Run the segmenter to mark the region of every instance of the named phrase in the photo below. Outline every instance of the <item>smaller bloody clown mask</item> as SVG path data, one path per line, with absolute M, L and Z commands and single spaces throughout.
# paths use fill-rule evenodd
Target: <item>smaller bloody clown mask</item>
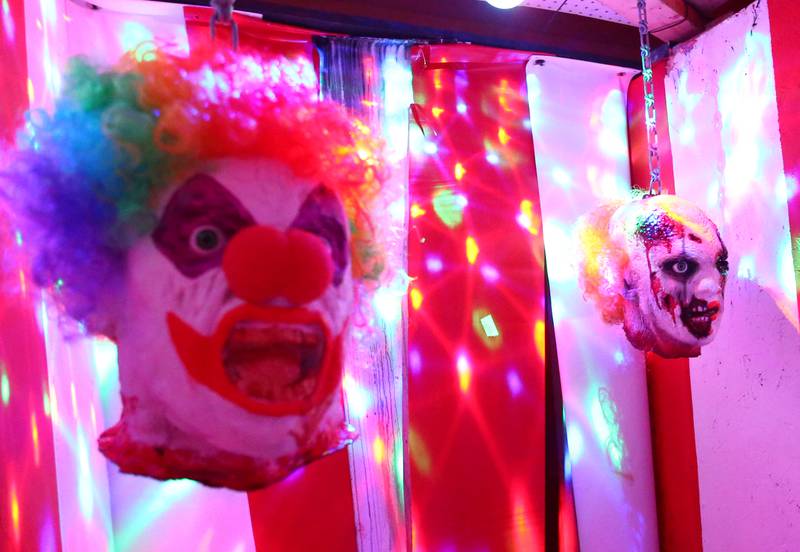
M 723 310 L 724 291 L 728 269 L 728 253 L 713 222 L 696 205 L 675 196 L 663 195 L 602 206 L 581 221 L 580 232 L 582 253 L 580 277 L 585 292 L 600 308 L 604 319 L 611 323 L 622 323 L 628 340 L 639 350 L 652 351 L 666 358 L 699 356 L 701 347 L 712 341 L 718 328 Z

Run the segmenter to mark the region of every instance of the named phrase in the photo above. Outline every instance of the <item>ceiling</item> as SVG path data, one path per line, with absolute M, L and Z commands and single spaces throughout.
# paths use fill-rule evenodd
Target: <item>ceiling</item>
M 235 9 L 261 14 L 265 20 L 327 32 L 363 36 L 394 38 L 409 38 L 434 42 L 465 42 L 507 49 L 539 52 L 634 68 L 640 66 L 639 38 L 637 23 L 636 0 L 524 0 L 524 7 L 507 10 L 496 9 L 484 1 L 474 0 L 236 0 Z M 654 31 L 651 44 L 654 49 L 664 42 L 677 43 L 697 35 L 717 19 L 748 4 L 754 0 L 647 0 L 650 26 Z M 162 2 L 209 6 L 210 0 L 157 0 Z
M 625 24 L 631 23 L 624 17 L 598 0 L 524 0 L 522 6 L 563 12 L 613 22 Z
M 648 21 L 652 33 L 663 41 L 678 42 L 696 35 L 716 20 L 744 7 L 753 0 L 648 0 Z M 638 26 L 637 0 L 524 0 L 521 7 L 533 8 L 577 15 L 630 26 Z
M 522 6 L 551 10 L 557 10 L 568 13 L 625 24 L 631 24 L 619 12 L 608 6 L 612 4 L 619 4 L 619 2 L 610 2 L 603 0 L 524 0 Z M 689 5 L 707 18 L 712 19 L 720 16 L 718 12 L 728 4 L 734 4 L 729 0 L 687 0 Z M 636 0 L 626 0 L 631 6 L 636 7 Z M 648 0 L 651 4 L 660 2 L 658 0 Z M 671 3 L 676 4 L 678 2 L 662 2 L 667 4 Z

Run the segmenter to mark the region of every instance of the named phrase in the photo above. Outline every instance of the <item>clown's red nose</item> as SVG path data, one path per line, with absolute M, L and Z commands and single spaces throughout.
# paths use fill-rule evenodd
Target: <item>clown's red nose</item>
M 287 298 L 292 304 L 303 304 L 312 301 L 322 295 L 332 280 L 333 264 L 327 243 L 317 236 L 299 229 L 291 229 L 284 233 L 268 226 L 251 226 L 237 233 L 227 246 L 223 259 L 222 266 L 231 290 L 240 298 L 251 303 L 260 303 L 279 297 Z

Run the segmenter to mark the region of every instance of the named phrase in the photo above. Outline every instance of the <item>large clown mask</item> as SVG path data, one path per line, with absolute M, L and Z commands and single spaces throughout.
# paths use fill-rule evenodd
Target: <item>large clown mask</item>
M 281 478 L 300 465 L 346 444 L 352 437 L 344 421 L 339 391 L 342 369 L 342 343 L 353 298 L 347 219 L 337 194 L 323 184 L 295 176 L 287 166 L 276 160 L 227 158 L 211 162 L 177 182 L 162 195 L 157 228 L 130 248 L 116 328 L 124 412 L 119 423 L 101 436 L 100 449 L 124 471 L 161 478 L 188 477 L 210 484 L 242 489 L 256 488 Z
M 718 330 L 723 310 L 725 285 L 728 268 L 727 251 L 714 224 L 703 211 L 691 203 L 674 196 L 654 196 L 614 206 L 601 208 L 586 232 L 584 227 L 584 242 L 594 242 L 582 265 L 582 277 L 587 294 L 600 303 L 607 322 L 622 322 L 627 338 L 637 349 L 654 352 L 665 358 L 694 357 L 699 356 L 701 348 L 713 340 Z

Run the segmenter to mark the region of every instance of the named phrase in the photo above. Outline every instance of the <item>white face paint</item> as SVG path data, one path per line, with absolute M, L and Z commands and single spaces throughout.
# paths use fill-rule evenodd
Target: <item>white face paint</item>
M 116 329 L 124 410 L 121 422 L 101 437 L 101 449 L 124 470 L 159 477 L 190 477 L 209 484 L 243 488 L 256 488 L 287 475 L 291 470 L 345 444 L 349 438 L 339 398 L 341 359 L 339 348 L 353 301 L 347 221 L 337 197 L 321 184 L 295 177 L 286 166 L 277 161 L 224 159 L 211 164 L 171 188 L 161 201 L 159 226 L 152 235 L 140 240 L 129 252 L 125 293 Z M 323 264 L 334 269 L 327 279 L 316 276 Z
M 620 208 L 610 221 L 612 241 L 624 243 L 628 261 L 624 276 L 624 328 L 629 339 L 638 349 L 651 350 L 666 358 L 691 357 L 700 355 L 700 348 L 714 340 L 723 312 L 723 297 L 728 267 L 726 250 L 715 225 L 697 206 L 674 196 L 657 196 L 633 202 Z

